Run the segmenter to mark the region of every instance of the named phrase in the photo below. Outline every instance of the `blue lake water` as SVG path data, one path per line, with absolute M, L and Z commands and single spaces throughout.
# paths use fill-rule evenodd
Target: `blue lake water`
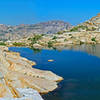
M 37 65 L 33 67 L 38 68 L 44 70 L 48 70 L 52 71 L 58 75 L 62 76 L 65 79 L 59 84 L 59 88 L 52 92 L 45 95 L 43 95 L 44 100 L 100 100 L 100 57 L 99 59 L 100 51 L 100 45 L 95 46 L 89 45 L 91 46 L 79 46 L 71 48 L 58 51 L 56 50 L 42 50 L 39 52 L 34 51 L 28 48 L 22 47 L 10 47 L 9 50 L 11 51 L 18 52 L 22 55 L 21 56 L 28 58 L 28 59 L 36 62 L 37 64 Z M 48 62 L 49 59 L 54 59 L 54 62 Z

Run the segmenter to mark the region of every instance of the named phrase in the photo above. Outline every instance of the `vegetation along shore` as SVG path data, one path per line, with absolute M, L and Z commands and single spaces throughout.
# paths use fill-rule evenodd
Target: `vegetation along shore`
M 43 71 L 43 70 L 36 69 L 34 67 L 35 64 L 37 63 L 28 60 L 29 60 L 20 56 L 20 54 L 19 53 L 11 52 L 8 50 L 8 47 L 12 46 L 27 46 L 27 47 L 33 48 L 33 49 L 42 49 L 45 48 L 45 49 L 52 49 L 52 48 L 55 48 L 56 49 L 57 47 L 64 46 L 66 47 L 71 45 L 82 45 L 82 44 L 100 44 L 100 14 L 99 14 L 96 16 L 87 21 L 76 26 L 72 26 L 70 24 L 59 21 L 58 22 L 52 21 L 52 22 L 45 23 L 40 23 L 40 24 L 36 25 L 38 27 L 39 25 L 45 25 L 48 26 L 50 28 L 49 25 L 53 25 L 56 26 L 55 30 L 52 31 L 51 33 L 50 30 L 52 30 L 53 28 L 49 30 L 48 33 L 46 29 L 44 29 L 45 31 L 44 33 L 42 33 L 38 30 L 38 33 L 35 33 L 36 31 L 34 30 L 35 32 L 32 31 L 28 31 L 28 35 L 23 33 L 27 33 L 27 31 L 25 32 L 25 30 L 28 30 L 30 26 L 32 30 L 33 25 L 21 25 L 21 26 L 16 26 L 17 32 L 24 34 L 18 34 L 18 33 L 14 34 L 11 33 L 14 32 L 14 30 L 15 28 L 10 26 L 9 27 L 8 26 L 6 27 L 5 25 L 5 29 L 3 32 L 7 29 L 7 31 L 6 34 L 2 35 L 0 43 L 0 98 L 6 98 L 6 97 L 9 97 L 9 98 L 21 98 L 23 99 L 25 97 L 26 99 L 25 100 L 33 100 L 34 97 L 34 95 L 33 95 L 35 93 L 37 94 L 37 97 L 41 98 L 41 99 L 38 100 L 42 100 L 41 96 L 39 95 L 40 92 L 41 94 L 47 93 L 56 89 L 58 87 L 57 84 L 64 79 L 62 77 L 58 76 L 50 71 Z M 0 25 L 1 28 L 3 27 L 4 30 L 4 25 Z M 5 40 L 4 37 L 7 35 L 7 38 Z M 49 61 L 52 62 L 53 60 L 52 59 L 47 61 Z M 29 92 L 29 93 L 27 91 L 34 91 L 34 92 Z M 57 27 L 59 27 L 58 29 Z M 7 33 L 9 31 L 9 33 Z M 14 37 L 16 37 L 16 39 Z M 3 99 L 6 100 L 6 99 Z M 32 67 L 33 66 L 33 68 Z
M 40 33 L 36 34 L 37 33 L 30 34 L 27 36 L 24 35 L 24 38 L 23 35 L 19 37 L 23 37 L 19 39 L 12 39 L 12 40 L 10 39 L 6 41 L 5 42 L 1 40 L 0 45 L 15 46 L 27 46 L 29 47 L 42 49 L 43 48 L 55 48 L 59 46 L 66 46 L 73 45 L 90 44 L 100 44 L 100 29 L 99 25 L 100 19 L 100 14 L 98 14 L 98 15 L 85 22 L 80 24 L 76 26 L 68 26 L 65 30 L 65 28 L 62 30 L 52 34 L 44 34 Z

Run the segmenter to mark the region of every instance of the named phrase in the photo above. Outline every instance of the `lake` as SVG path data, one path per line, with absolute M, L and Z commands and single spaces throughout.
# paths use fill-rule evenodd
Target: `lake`
M 45 95 L 43 95 L 44 100 L 99 100 L 100 98 L 100 45 L 82 45 L 80 46 L 72 46 L 63 48 L 59 48 L 59 50 L 44 50 L 46 49 L 40 50 L 33 50 L 29 48 L 23 47 L 10 47 L 9 49 L 10 51 L 19 52 L 21 55 L 22 56 L 28 59 L 36 62 L 37 64 L 38 65 L 32 67 L 38 68 L 44 70 L 49 70 L 63 77 L 65 79 L 59 84 L 59 88 L 54 91 L 49 93 Z M 49 59 L 53 59 L 55 61 L 53 62 L 48 62 Z

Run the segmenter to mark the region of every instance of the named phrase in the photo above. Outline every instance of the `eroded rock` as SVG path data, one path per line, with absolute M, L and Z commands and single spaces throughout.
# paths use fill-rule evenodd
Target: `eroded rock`
M 39 95 L 38 93 L 47 93 L 51 91 L 52 91 L 57 88 L 57 82 L 63 80 L 63 78 L 59 76 L 58 76 L 50 71 L 45 71 L 33 68 L 31 67 L 37 63 L 27 60 L 26 58 L 20 57 L 20 55 L 19 53 L 9 52 L 8 51 L 4 49 L 0 49 L 0 98 L 1 98 L 0 100 L 18 100 L 16 99 L 25 100 L 42 100 L 42 98 L 38 99 Z M 35 95 L 33 91 L 34 91 L 34 89 L 38 91 L 38 92 L 35 92 L 38 96 L 38 97 L 33 96 Z M 31 92 L 26 92 L 29 91 Z

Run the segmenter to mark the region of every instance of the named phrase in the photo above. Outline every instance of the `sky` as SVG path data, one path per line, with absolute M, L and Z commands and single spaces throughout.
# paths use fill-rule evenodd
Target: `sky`
M 0 0 L 0 24 L 8 24 L 12 25 L 25 24 L 33 24 L 41 22 L 43 22 L 51 20 L 60 20 L 71 23 L 73 25 L 75 25 L 83 22 L 94 16 L 96 16 L 96 14 L 100 12 L 100 0 L 67 0 Z

